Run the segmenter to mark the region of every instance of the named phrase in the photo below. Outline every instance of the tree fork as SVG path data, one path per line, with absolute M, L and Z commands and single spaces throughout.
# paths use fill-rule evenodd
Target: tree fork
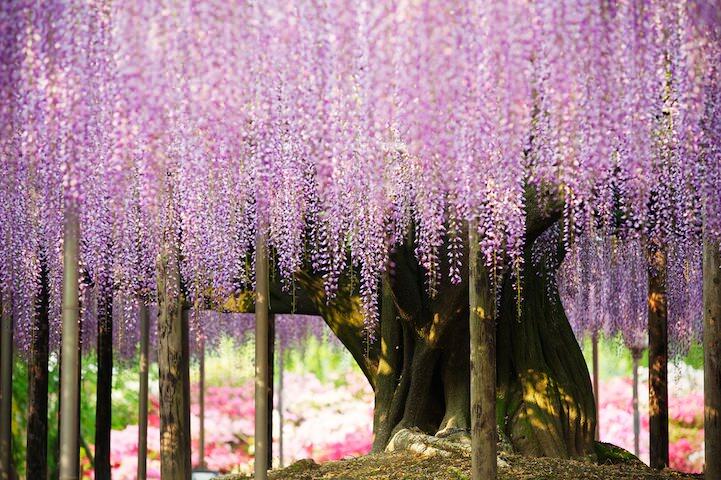
M 655 266 L 649 274 L 649 309 L 648 313 L 649 345 L 649 425 L 650 447 L 650 467 L 658 469 L 663 469 L 669 465 L 668 394 L 667 366 L 668 360 L 668 337 L 667 300 L 665 288 L 666 259 L 664 253 L 659 251 L 655 255 L 653 262 Z
M 366 349 L 362 307 L 357 292 L 351 291 L 346 278 L 341 278 L 338 294 L 330 301 L 326 299 L 322 278 L 307 271 L 296 273 L 298 312 L 322 316 L 329 327 L 351 353 L 365 375 L 376 396 L 373 451 L 385 450 L 392 434 L 405 427 L 415 427 L 430 435 L 444 436 L 470 427 L 469 384 L 470 358 L 467 241 L 464 245 L 462 281 L 458 286 L 443 279 L 439 295 L 433 298 L 427 295 L 423 272 L 410 243 L 396 247 L 393 256 L 394 267 L 384 279 L 389 283 L 384 296 L 392 295 L 393 315 L 381 305 L 380 340 Z M 532 262 L 530 248 L 534 239 L 554 222 L 549 218 L 545 227 L 538 221 L 530 221 L 524 264 L 522 318 L 519 322 L 515 281 L 507 275 L 502 276 L 502 303 L 497 315 L 497 422 L 517 453 L 565 458 L 585 455 L 592 452 L 595 423 L 595 409 L 591 378 L 581 350 L 565 315 L 557 292 L 550 296 L 545 265 Z M 275 313 L 291 312 L 292 298 L 282 293 L 279 282 L 270 284 L 271 301 Z M 234 297 L 230 307 L 234 312 L 254 312 L 253 294 L 247 292 Z M 384 341 L 389 347 L 384 353 L 381 348 Z M 389 369 L 389 375 L 378 374 Z
M 496 352 L 495 295 L 484 260 L 480 257 L 478 236 L 475 225 L 469 225 L 469 302 L 470 312 L 469 319 L 470 341 L 470 392 L 472 449 L 471 456 L 471 471 L 473 480 L 488 480 L 497 478 L 497 437 L 496 414 Z
M 704 365 L 704 403 L 705 478 L 711 479 L 721 478 L 721 249 L 720 243 L 707 240 L 704 245 L 703 275 L 704 331 L 703 335 Z

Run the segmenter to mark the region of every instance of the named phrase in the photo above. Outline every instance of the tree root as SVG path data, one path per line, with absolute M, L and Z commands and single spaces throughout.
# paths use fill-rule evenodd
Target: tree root
M 400 429 L 390 440 L 385 450 L 386 452 L 403 451 L 409 451 L 424 457 L 439 456 L 447 458 L 454 456 L 471 456 L 471 439 L 468 431 L 459 429 L 442 438 L 426 434 L 416 428 Z M 498 466 L 508 466 L 507 454 L 513 453 L 507 449 L 510 444 L 499 435 L 498 456 Z

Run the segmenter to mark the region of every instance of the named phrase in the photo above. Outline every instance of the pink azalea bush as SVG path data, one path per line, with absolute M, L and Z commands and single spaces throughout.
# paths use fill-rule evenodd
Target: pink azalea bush
M 348 373 L 331 371 L 323 381 L 313 374 L 285 372 L 283 393 L 283 453 L 285 465 L 302 458 L 312 458 L 318 462 L 333 460 L 369 453 L 372 440 L 373 394 L 362 374 L 355 370 Z M 241 382 L 230 382 L 235 386 L 207 386 L 205 396 L 205 461 L 209 469 L 224 472 L 251 472 L 253 467 L 254 393 L 252 381 L 246 379 Z M 672 365 L 669 372 L 670 390 L 670 462 L 672 468 L 688 472 L 700 472 L 703 468 L 703 380 L 701 371 Z M 600 395 L 600 440 L 611 442 L 633 452 L 634 446 L 631 378 L 613 377 L 602 380 Z M 129 424 L 125 429 L 112 432 L 112 449 L 113 479 L 130 480 L 136 477 L 138 426 Z M 148 438 L 148 479 L 160 479 L 158 392 L 151 399 Z M 639 399 L 641 418 L 640 457 L 648 462 L 648 427 L 647 370 L 642 368 L 640 372 Z M 199 417 L 197 384 L 192 391 L 191 425 L 194 466 L 199 465 L 198 437 Z M 279 467 L 279 411 L 274 409 L 274 466 Z M 276 408 L 279 393 L 276 387 Z
M 372 438 L 373 394 L 364 377 L 358 372 L 332 374 L 323 383 L 313 374 L 299 374 L 285 372 L 283 402 L 284 464 L 303 458 L 312 458 L 317 461 L 337 460 L 345 457 L 366 454 L 370 450 Z M 252 380 L 242 386 L 230 387 L 207 386 L 205 396 L 205 461 L 208 469 L 222 472 L 251 472 L 253 467 L 254 391 Z M 138 425 L 131 425 L 122 430 L 112 432 L 111 458 L 114 480 L 131 480 L 136 478 Z M 151 399 L 148 435 L 148 479 L 160 479 L 160 438 L 157 395 Z M 199 465 L 199 416 L 198 389 L 196 384 L 192 390 L 191 425 L 194 467 Z M 274 464 L 278 467 L 279 437 L 279 414 L 276 408 L 274 414 Z
M 702 472 L 704 459 L 703 428 L 703 372 L 681 365 L 677 366 L 669 365 L 669 423 L 670 444 L 669 449 L 669 459 L 671 468 L 691 473 Z M 600 383 L 600 440 L 615 444 L 633 452 L 634 444 L 632 397 L 632 382 L 630 378 L 622 377 L 614 377 Z M 640 368 L 639 373 L 639 408 L 641 420 L 640 425 L 640 459 L 649 462 L 648 383 L 648 369 Z

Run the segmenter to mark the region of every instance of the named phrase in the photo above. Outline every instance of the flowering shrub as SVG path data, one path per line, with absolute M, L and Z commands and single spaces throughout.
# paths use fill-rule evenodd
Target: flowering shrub
M 312 458 L 317 461 L 337 460 L 349 456 L 366 454 L 370 450 L 372 438 L 373 395 L 367 382 L 360 373 L 334 374 L 322 384 L 315 375 L 286 372 L 284 380 L 284 417 L 283 424 L 285 465 L 300 458 Z M 238 387 L 207 387 L 205 395 L 205 461 L 209 469 L 224 472 L 251 472 L 253 459 L 254 407 L 254 388 L 251 380 Z M 138 425 L 131 425 L 122 430 L 112 432 L 111 458 L 114 480 L 130 480 L 136 478 Z M 160 479 L 160 433 L 157 395 L 151 398 L 148 434 L 148 479 Z M 199 415 L 197 384 L 192 391 L 191 426 L 194 467 L 199 465 Z M 273 440 L 274 462 L 278 466 L 279 440 L 279 414 L 276 409 L 273 413 L 274 427 Z
M 372 439 L 373 395 L 361 373 L 354 371 L 347 373 L 331 371 L 322 383 L 315 374 L 286 372 L 284 378 L 283 401 L 284 464 L 303 458 L 312 458 L 318 462 L 365 454 L 370 451 Z M 254 390 L 252 381 L 246 379 L 243 383 L 231 382 L 236 386 L 208 386 L 205 395 L 205 460 L 208 468 L 222 472 L 251 472 L 253 467 Z M 701 371 L 688 367 L 669 365 L 670 393 L 669 403 L 670 431 L 670 463 L 672 468 L 689 472 L 701 472 L 703 467 L 703 376 Z M 633 452 L 632 379 L 624 377 L 612 377 L 601 382 L 600 427 L 601 440 L 611 442 Z M 136 476 L 138 427 L 131 424 L 124 429 L 112 431 L 112 449 L 113 479 L 118 480 L 132 480 Z M 151 397 L 148 436 L 148 479 L 160 479 L 158 392 Z M 640 457 L 648 462 L 648 407 L 647 388 L 648 370 L 640 368 L 639 405 L 641 416 Z M 191 391 L 192 398 L 191 419 L 193 463 L 199 465 L 198 450 L 199 407 L 197 385 Z M 279 466 L 279 412 L 273 411 L 274 429 L 273 438 L 274 466 Z M 278 405 L 278 388 L 274 404 Z
M 669 365 L 669 433 L 670 437 L 669 458 L 671 468 L 687 472 L 702 472 L 704 459 L 703 428 L 703 372 L 682 365 Z M 634 444 L 632 397 L 632 379 L 623 377 L 616 377 L 600 383 L 600 409 L 599 416 L 601 440 L 613 443 L 633 452 Z M 641 418 L 640 429 L 640 456 L 645 462 L 649 461 L 648 389 L 648 369 L 639 368 L 639 409 Z

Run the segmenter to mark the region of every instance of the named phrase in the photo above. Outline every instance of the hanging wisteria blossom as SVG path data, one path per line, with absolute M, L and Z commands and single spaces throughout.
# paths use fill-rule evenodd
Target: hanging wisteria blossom
M 113 306 L 113 295 L 155 302 L 155 268 L 163 233 L 172 232 L 178 243 L 183 291 L 189 304 L 218 309 L 227 295 L 252 287 L 255 232 L 265 233 L 284 289 L 294 291 L 295 273 L 306 268 L 323 277 L 329 301 L 348 270 L 359 276 L 363 307 L 371 329 L 376 323 L 380 280 L 392 247 L 411 238 L 431 294 L 444 276 L 460 282 L 465 224 L 477 227 L 486 264 L 500 274 L 507 265 L 520 272 L 526 238 L 526 198 L 534 190 L 541 208 L 563 201 L 566 245 L 594 241 L 577 239 L 586 230 L 681 248 L 670 253 L 668 288 L 678 304 L 671 309 L 672 318 L 690 319 L 697 304 L 696 261 L 704 223 L 708 237 L 721 238 L 721 103 L 718 11 L 707 1 L 526 2 L 411 0 L 222 2 L 50 0 L 46 2 L 4 2 L 1 8 L 0 129 L 0 287 L 13 312 L 21 345 L 27 343 L 40 285 L 40 268 L 47 268 L 53 343 L 58 339 L 63 217 L 71 210 L 79 211 L 86 331 Z M 601 304 L 604 281 L 588 258 L 574 275 L 599 283 L 583 302 Z M 690 339 L 698 329 L 678 322 L 678 338 Z M 443 254 L 451 270 L 441 272 Z

